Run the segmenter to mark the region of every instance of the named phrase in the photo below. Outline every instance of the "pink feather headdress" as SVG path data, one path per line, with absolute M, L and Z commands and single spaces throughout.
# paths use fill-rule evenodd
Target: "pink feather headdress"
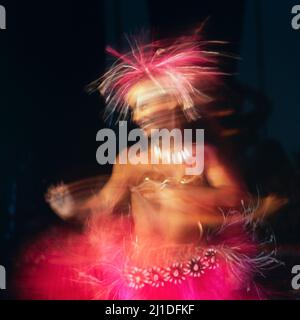
M 128 99 L 128 94 L 131 89 L 138 84 L 144 81 L 151 81 L 156 85 L 159 90 L 170 92 L 182 109 L 185 115 L 188 120 L 195 120 L 198 116 L 196 105 L 213 100 L 206 94 L 206 90 L 216 80 L 218 75 L 224 75 L 217 69 L 217 58 L 221 53 L 214 51 L 207 50 L 208 45 L 222 43 L 215 41 L 206 41 L 202 40 L 197 36 L 189 36 L 187 37 L 181 37 L 171 42 L 168 40 L 160 41 L 156 41 L 146 45 L 139 43 L 136 38 L 132 41 L 128 40 L 131 49 L 129 53 L 123 54 L 118 52 L 111 47 L 107 47 L 106 51 L 117 59 L 111 67 L 102 77 L 92 84 L 104 96 L 107 107 L 105 111 L 109 114 L 117 111 L 126 118 L 130 107 Z

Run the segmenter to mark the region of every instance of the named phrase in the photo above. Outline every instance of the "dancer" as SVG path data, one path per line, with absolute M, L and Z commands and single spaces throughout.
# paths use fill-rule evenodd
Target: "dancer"
M 33 278 L 31 268 L 26 268 L 22 275 L 23 283 L 29 298 L 56 299 L 257 299 L 266 297 L 253 278 L 261 268 L 269 264 L 271 259 L 260 252 L 251 226 L 252 214 L 246 206 L 249 200 L 245 186 L 217 147 L 206 142 L 204 146 L 204 171 L 199 175 L 187 175 L 188 159 L 194 155 L 198 144 L 191 141 L 182 147 L 174 139 L 166 149 L 159 139 L 156 148 L 138 151 L 155 163 L 132 163 L 129 153 L 125 149 L 117 156 L 110 179 L 103 186 L 96 188 L 95 179 L 89 179 L 78 183 L 51 188 L 47 195 L 47 200 L 54 211 L 64 220 L 80 222 L 84 230 L 78 234 L 72 232 L 52 231 L 33 248 L 29 248 L 26 254 L 30 262 L 37 261 L 37 270 Z M 210 112 L 208 105 L 213 101 L 211 90 L 222 73 L 217 66 L 220 53 L 207 49 L 211 43 L 190 35 L 171 41 L 159 41 L 143 46 L 135 39 L 128 54 L 122 54 L 109 47 L 108 52 L 117 58 L 112 67 L 97 81 L 92 84 L 105 97 L 108 115 L 117 112 L 126 119 L 129 114 L 150 140 L 152 129 L 182 130 L 193 122 Z M 125 156 L 126 164 L 121 163 Z

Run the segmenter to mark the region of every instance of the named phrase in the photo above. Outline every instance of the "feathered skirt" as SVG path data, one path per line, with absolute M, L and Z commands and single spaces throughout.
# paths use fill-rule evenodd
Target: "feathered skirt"
M 44 234 L 24 249 L 18 262 L 15 280 L 15 291 L 19 299 L 52 299 L 56 300 L 67 299 L 97 299 L 122 300 L 143 299 L 150 300 L 154 299 L 185 300 L 215 299 L 219 300 L 254 299 L 266 299 L 265 294 L 255 280 L 256 276 L 261 274 L 263 268 L 271 262 L 269 255 L 261 252 L 258 245 L 249 229 L 249 221 L 244 216 L 235 214 L 235 219 L 231 220 L 216 231 L 209 233 L 197 243 L 166 245 L 155 243 L 139 243 L 134 234 L 134 224 L 130 216 L 124 215 L 96 219 L 83 231 L 75 231 L 65 227 L 56 227 Z

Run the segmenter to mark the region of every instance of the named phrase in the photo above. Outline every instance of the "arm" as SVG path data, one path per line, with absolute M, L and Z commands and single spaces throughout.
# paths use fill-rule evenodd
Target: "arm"
M 99 213 L 108 214 L 112 212 L 115 207 L 126 195 L 128 191 L 129 169 L 124 165 L 120 165 L 117 160 L 115 165 L 114 165 L 112 174 L 108 181 L 101 190 L 93 194 L 91 193 L 92 186 L 98 185 L 100 177 L 97 179 L 97 183 L 91 179 L 82 181 L 68 185 L 61 185 L 50 189 L 46 195 L 46 200 L 54 211 L 64 220 L 81 220 L 94 213 Z M 89 196 L 85 196 L 88 192 Z
M 93 211 L 98 211 L 102 210 L 106 212 L 112 212 L 116 205 L 122 201 L 128 193 L 128 188 L 130 176 L 129 175 L 129 170 L 128 165 L 121 165 L 117 162 L 113 168 L 112 174 L 110 178 L 103 188 L 86 202 L 85 207 Z
M 242 199 L 244 199 L 246 195 L 246 187 L 234 172 L 232 167 L 228 163 L 225 159 L 222 159 L 215 148 L 210 146 L 205 146 L 205 171 L 206 175 L 209 185 L 209 187 L 204 188 L 202 197 L 207 198 L 207 202 L 216 205 L 214 206 L 234 207 L 240 205 Z

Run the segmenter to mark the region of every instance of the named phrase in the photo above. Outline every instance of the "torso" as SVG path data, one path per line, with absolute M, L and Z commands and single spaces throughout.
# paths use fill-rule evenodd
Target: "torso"
M 134 176 L 130 186 L 131 196 L 131 206 L 135 227 L 135 231 L 140 241 L 150 239 L 171 244 L 193 242 L 198 240 L 200 231 L 197 222 L 198 214 L 192 204 L 185 201 L 181 191 L 188 185 L 193 185 L 202 186 L 207 185 L 207 181 L 205 177 L 205 173 L 199 176 L 194 176 L 186 175 L 186 165 L 184 164 L 171 164 L 137 165 L 133 166 Z

